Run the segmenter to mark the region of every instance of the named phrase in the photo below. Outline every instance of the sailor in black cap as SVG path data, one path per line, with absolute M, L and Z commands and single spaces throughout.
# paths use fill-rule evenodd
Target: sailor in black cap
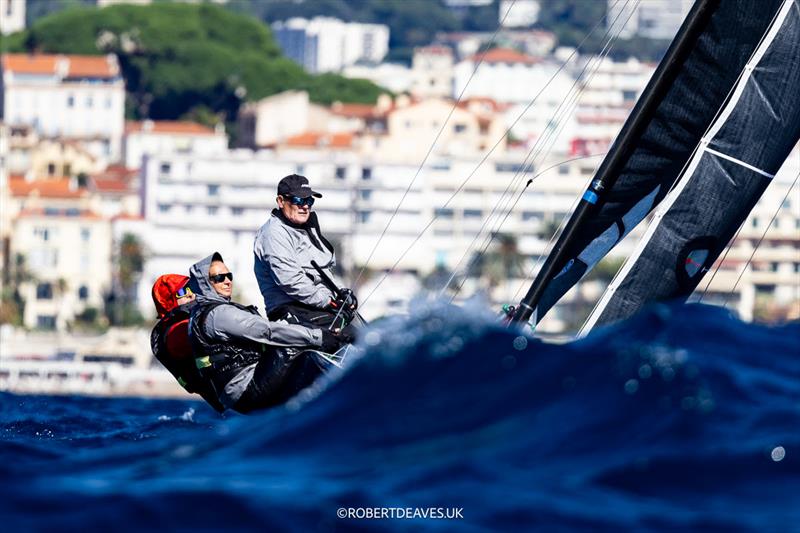
M 307 178 L 296 173 L 282 178 L 277 187 L 277 207 L 257 233 L 254 245 L 255 264 L 254 270 L 269 318 L 273 320 L 286 320 L 293 323 L 343 330 L 342 339 L 351 340 L 352 331 L 347 327 L 356 312 L 357 303 L 349 288 L 336 293 L 327 285 L 313 265 L 312 260 L 332 279 L 331 270 L 335 264 L 335 253 L 332 245 L 322 234 L 317 216 L 312 210 L 316 198 L 323 196 L 312 189 Z

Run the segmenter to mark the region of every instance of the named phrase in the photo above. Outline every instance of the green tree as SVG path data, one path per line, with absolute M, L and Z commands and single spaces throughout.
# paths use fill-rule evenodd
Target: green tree
M 106 314 L 110 325 L 119 326 L 140 325 L 145 322 L 136 305 L 136 290 L 143 271 L 145 259 L 145 251 L 143 245 L 138 237 L 127 232 L 122 238 L 115 255 L 115 283 L 106 299 Z
M 16 326 L 23 326 L 24 311 L 26 302 L 20 291 L 21 285 L 25 283 L 32 283 L 36 281 L 34 276 L 27 268 L 25 255 L 20 254 L 16 254 L 12 265 L 9 266 L 10 273 L 2 273 L 5 277 L 3 290 L 0 296 L 0 324 L 10 324 Z
M 525 256 L 519 252 L 517 240 L 514 235 L 499 233 L 493 236 L 493 243 L 487 251 L 482 253 L 476 253 L 472 258 L 467 270 L 469 277 L 483 278 L 488 284 L 490 288 L 495 287 L 509 279 L 522 277 L 526 276 L 525 265 Z

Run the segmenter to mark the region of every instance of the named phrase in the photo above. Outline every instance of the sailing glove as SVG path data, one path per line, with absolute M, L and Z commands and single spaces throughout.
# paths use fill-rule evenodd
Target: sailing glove
M 322 329 L 322 340 L 321 351 L 328 353 L 334 353 L 342 346 L 343 342 L 341 338 L 330 331 L 326 329 Z
M 348 288 L 340 289 L 338 296 L 334 299 L 331 300 L 328 306 L 330 310 L 338 314 L 345 319 L 345 323 L 350 323 L 354 317 L 358 306 L 358 302 L 352 290 Z

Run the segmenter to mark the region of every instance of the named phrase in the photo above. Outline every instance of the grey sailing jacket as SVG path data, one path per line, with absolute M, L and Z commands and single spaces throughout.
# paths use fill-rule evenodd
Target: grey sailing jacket
M 283 219 L 281 212 L 275 209 L 270 217 L 257 233 L 254 244 L 254 270 L 267 311 L 271 311 L 282 305 L 292 302 L 298 302 L 321 308 L 326 307 L 333 297 L 332 292 L 324 285 L 318 273 L 311 264 L 312 260 L 325 269 L 333 279 L 330 269 L 335 263 L 335 254 L 331 246 L 320 233 L 316 213 L 312 212 L 308 223 L 302 227 L 289 223 Z
M 205 320 L 204 331 L 208 336 L 226 341 L 236 338 L 246 339 L 278 347 L 320 347 L 322 343 L 322 330 L 282 323 L 272 322 L 260 316 L 246 312 L 231 305 L 220 305 L 211 310 Z M 190 287 L 196 295 L 198 304 L 208 301 L 230 301 L 217 293 L 212 286 L 208 277 L 208 271 L 215 253 L 192 265 L 190 272 Z M 256 363 L 243 368 L 225 387 L 221 394 L 220 400 L 226 408 L 232 407 L 245 391 L 253 376 Z

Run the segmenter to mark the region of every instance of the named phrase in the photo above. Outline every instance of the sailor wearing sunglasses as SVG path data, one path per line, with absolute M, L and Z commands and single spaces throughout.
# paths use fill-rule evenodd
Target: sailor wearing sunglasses
M 341 341 L 329 330 L 272 322 L 259 315 L 255 307 L 242 305 L 231 300 L 233 289 L 233 274 L 224 262 L 220 254 L 216 252 L 191 266 L 189 285 L 196 297 L 189 324 L 189 333 L 195 364 L 200 374 L 215 392 L 222 406 L 244 413 L 281 404 L 312 383 L 325 369 L 310 352 L 300 352 L 304 348 L 320 348 L 324 351 L 333 351 Z
M 254 245 L 255 264 L 254 269 L 269 319 L 340 330 L 343 343 L 353 340 L 353 332 L 347 327 L 356 311 L 357 302 L 349 289 L 344 289 L 334 294 L 311 263 L 318 264 L 329 277 L 333 278 L 331 270 L 335 263 L 335 254 L 333 246 L 322 234 L 317 216 L 312 210 L 315 199 L 323 197 L 320 193 L 312 189 L 307 178 L 293 173 L 280 180 L 277 190 L 277 207 L 257 234 Z

